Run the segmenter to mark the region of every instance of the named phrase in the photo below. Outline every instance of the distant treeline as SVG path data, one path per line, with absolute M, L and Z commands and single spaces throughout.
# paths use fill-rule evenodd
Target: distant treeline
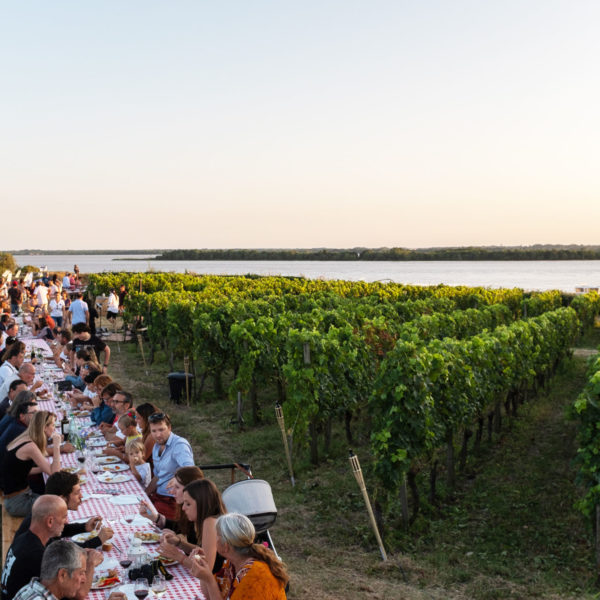
M 133 250 L 105 249 L 71 250 L 54 250 L 32 249 L 22 249 L 20 250 L 11 250 L 10 253 L 16 256 L 19 255 L 108 255 L 112 254 L 133 255 L 150 255 L 164 252 L 164 249 L 147 249 Z
M 511 247 L 462 247 L 411 249 L 399 248 L 388 248 L 372 249 L 364 248 L 342 249 L 224 249 L 168 250 L 157 256 L 155 260 L 256 260 L 319 261 L 430 261 L 458 260 L 462 261 L 537 260 L 600 260 L 600 246 L 564 246 L 539 245 L 535 246 Z

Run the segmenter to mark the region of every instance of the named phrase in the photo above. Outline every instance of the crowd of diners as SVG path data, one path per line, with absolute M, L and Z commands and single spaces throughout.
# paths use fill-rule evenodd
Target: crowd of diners
M 141 501 L 139 512 L 161 529 L 160 554 L 178 562 L 202 582 L 203 590 L 208 600 L 284 600 L 288 576 L 284 565 L 269 548 L 255 542 L 255 527 L 245 515 L 226 512 L 219 489 L 195 464 L 192 448 L 188 440 L 174 432 L 168 413 L 149 402 L 136 401 L 125 382 L 115 382 L 109 373 L 110 347 L 90 330 L 89 319 L 73 323 L 72 314 L 44 326 L 51 330 L 50 344 L 56 364 L 63 369 L 72 388 L 65 396 L 74 408 L 89 410 L 91 419 L 103 434 L 108 444 L 102 452 L 125 461 L 151 501 Z M 61 456 L 76 449 L 60 435 L 56 414 L 38 407 L 38 401 L 49 393 L 36 377 L 36 366 L 27 355 L 14 316 L 21 311 L 50 317 L 50 306 L 45 308 L 36 292 L 13 302 L 17 294 L 0 296 L 2 347 L 0 358 L 0 487 L 6 513 L 24 519 L 8 550 L 1 579 L 1 600 L 25 600 L 73 598 L 82 599 L 88 595 L 96 566 L 103 561 L 101 545 L 115 533 L 97 515 L 80 524 L 67 522 L 68 510 L 76 510 L 83 501 L 78 474 L 62 470 Z M 69 539 L 74 534 L 95 530 L 98 535 L 78 545 Z M 58 278 L 54 277 L 35 283 L 34 290 L 42 286 L 57 287 Z M 125 600 L 125 594 L 113 591 L 109 600 Z M 119 315 L 118 299 L 111 304 L 114 319 Z

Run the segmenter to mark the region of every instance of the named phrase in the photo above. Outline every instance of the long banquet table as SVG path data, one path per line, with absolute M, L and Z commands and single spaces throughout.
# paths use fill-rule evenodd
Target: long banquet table
M 106 560 L 95 571 L 116 567 L 121 579 L 120 587 L 114 587 L 110 591 L 124 591 L 130 600 L 137 600 L 133 593 L 133 583 L 129 582 L 118 563 L 122 553 L 127 553 L 133 534 L 137 531 L 153 531 L 150 522 L 139 515 L 140 501 L 149 499 L 141 486 L 128 470 L 121 473 L 130 475 L 130 480 L 120 483 L 101 483 L 89 468 L 84 476 L 85 481 L 81 486 L 83 501 L 77 511 L 69 511 L 68 521 L 71 522 L 98 515 L 103 517 L 103 525 L 110 526 L 114 531 L 112 550 L 103 553 Z M 47 399 L 40 399 L 38 403 L 40 409 L 51 411 L 57 415 L 57 428 L 63 415 L 60 399 L 56 394 L 53 383 L 64 378 L 64 374 L 54 363 L 51 350 L 46 341 L 33 338 L 20 338 L 26 345 L 28 359 L 33 346 L 37 353 L 41 352 L 43 359 L 36 364 L 37 374 L 43 381 L 48 392 Z M 191 575 L 183 566 L 176 564 L 165 568 L 174 578 L 167 582 L 167 592 L 162 596 L 162 600 L 205 600 L 199 580 Z M 84 435 L 98 429 L 88 418 L 76 418 L 78 427 Z M 61 468 L 80 467 L 74 453 L 61 454 Z M 103 600 L 108 589 L 90 591 L 88 597 L 92 600 Z M 149 555 L 158 554 L 158 543 L 144 545 Z M 133 523 L 127 524 L 123 519 L 124 515 L 138 515 Z M 102 447 L 93 448 L 96 454 L 101 454 Z M 116 504 L 127 500 L 132 503 Z M 150 592 L 148 598 L 152 597 L 154 592 Z

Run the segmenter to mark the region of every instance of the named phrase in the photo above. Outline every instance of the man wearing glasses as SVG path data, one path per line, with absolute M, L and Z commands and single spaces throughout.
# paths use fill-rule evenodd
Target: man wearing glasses
M 164 413 L 160 412 L 152 414 L 148 419 L 150 428 L 150 433 L 155 442 L 152 452 L 154 471 L 154 476 L 146 490 L 157 511 L 169 519 L 175 519 L 177 506 L 175 499 L 167 490 L 167 484 L 174 476 L 176 471 L 180 466 L 194 466 L 193 452 L 189 443 L 185 438 L 172 433 L 170 418 Z

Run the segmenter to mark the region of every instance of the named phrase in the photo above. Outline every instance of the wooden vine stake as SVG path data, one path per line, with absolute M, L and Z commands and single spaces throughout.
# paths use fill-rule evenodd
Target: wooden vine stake
M 184 360 L 185 383 L 186 393 L 186 405 L 189 409 L 190 404 L 190 400 L 189 379 L 188 375 L 189 371 L 189 357 L 185 355 Z
M 371 505 L 362 473 L 358 457 L 350 450 L 349 460 L 355 477 L 364 499 L 370 519 L 371 523 L 379 548 L 383 561 L 387 561 L 387 556 L 379 531 Z
M 284 447 L 287 460 L 291 483 L 294 488 L 295 482 L 292 464 L 290 451 L 286 432 L 285 427 L 284 417 L 281 405 L 277 402 L 275 406 L 276 417 L 281 431 L 283 442 Z
M 599 581 L 600 579 L 600 518 L 600 506 L 598 503 L 595 508 L 595 527 L 596 533 L 595 540 L 596 570 Z
M 148 370 L 144 352 L 142 334 L 136 331 L 136 335 L 138 343 L 141 352 L 145 373 L 147 377 L 148 375 Z

